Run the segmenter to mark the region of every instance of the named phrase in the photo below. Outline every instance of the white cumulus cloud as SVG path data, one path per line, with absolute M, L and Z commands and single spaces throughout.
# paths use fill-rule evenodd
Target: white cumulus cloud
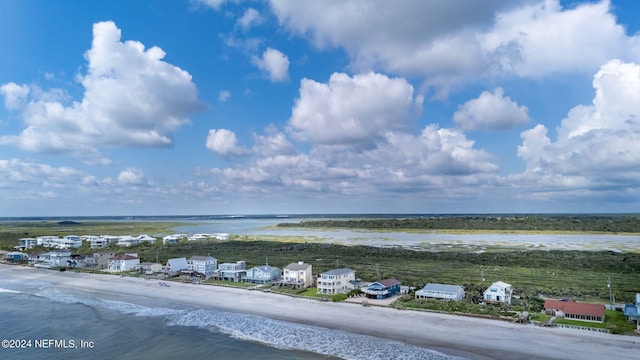
M 615 189 L 621 190 L 630 187 L 636 187 L 640 180 L 640 119 L 640 64 L 626 63 L 619 60 L 611 60 L 601 67 L 594 77 L 593 82 L 595 96 L 592 105 L 580 105 L 573 108 L 557 129 L 557 137 L 555 141 L 549 136 L 547 128 L 540 124 L 520 134 L 524 142 L 518 147 L 518 156 L 526 162 L 527 166 L 526 172 L 517 176 L 524 177 L 553 189 L 561 188 L 565 190 L 580 189 L 597 192 Z
M 144 185 L 148 183 L 142 171 L 138 169 L 134 169 L 126 169 L 120 172 L 118 176 L 118 182 L 122 185 Z
M 0 92 L 5 98 L 5 107 L 8 109 L 19 109 L 23 107 L 30 91 L 29 85 L 19 85 L 15 83 L 11 82 L 0 86 Z
M 470 100 L 461 105 L 456 113 L 454 113 L 453 119 L 458 126 L 464 130 L 486 129 L 489 130 L 504 130 L 530 122 L 527 106 L 520 106 L 509 97 L 504 95 L 502 88 L 497 88 L 492 92 L 484 91 L 478 98 Z
M 278 50 L 268 47 L 263 53 L 261 58 L 253 55 L 251 62 L 258 68 L 266 73 L 272 82 L 280 82 L 288 80 L 289 76 L 289 72 L 288 71 L 290 62 L 287 56 Z
M 235 155 L 241 155 L 247 152 L 247 149 L 238 145 L 236 134 L 234 132 L 227 129 L 210 129 L 208 135 L 206 142 L 206 147 L 210 150 L 222 156 Z
M 452 87 L 489 75 L 504 75 L 528 77 L 537 77 L 563 72 L 578 72 L 590 75 L 603 63 L 613 56 L 628 60 L 640 56 L 640 40 L 638 35 L 627 35 L 623 26 L 617 24 L 610 1 L 588 2 L 564 9 L 559 0 L 483 1 L 452 0 L 448 1 L 433 1 L 411 0 L 403 1 L 401 6 L 394 2 L 381 0 L 334 0 L 315 2 L 288 0 L 271 0 L 270 4 L 281 26 L 293 34 L 308 39 L 319 49 L 342 48 L 350 55 L 351 67 L 357 71 L 384 71 L 404 76 L 423 77 L 427 85 L 436 87 L 445 93 Z
M 422 97 L 414 95 L 414 88 L 404 78 L 391 78 L 385 75 L 374 73 L 359 74 L 352 77 L 343 73 L 333 73 L 327 83 L 320 83 L 310 79 L 302 79 L 299 92 L 300 96 L 296 101 L 288 124 L 290 130 L 297 139 L 320 145 L 345 145 L 370 146 L 385 132 L 409 128 L 415 115 L 421 111 Z
M 99 147 L 162 147 L 171 146 L 171 133 L 190 120 L 187 115 L 202 108 L 197 98 L 197 91 L 189 73 L 162 60 L 166 54 L 158 47 L 145 48 L 142 43 L 135 41 L 121 41 L 121 33 L 114 23 L 109 21 L 94 24 L 92 48 L 84 54 L 88 62 L 86 75 L 79 77 L 84 90 L 82 101 L 62 102 L 55 90 L 33 94 L 25 106 L 22 114 L 26 127 L 19 135 L 1 137 L 0 142 L 13 144 L 29 151 L 59 153 L 96 154 Z

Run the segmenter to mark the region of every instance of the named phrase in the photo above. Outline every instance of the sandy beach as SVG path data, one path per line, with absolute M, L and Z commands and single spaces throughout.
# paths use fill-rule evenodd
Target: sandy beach
M 640 353 L 640 337 L 613 335 L 580 330 L 547 328 L 484 319 L 371 306 L 367 307 L 358 304 L 323 302 L 243 289 L 169 282 L 169 287 L 159 286 L 157 280 L 96 274 L 77 273 L 73 271 L 61 272 L 17 266 L 0 265 L 0 274 L 27 280 L 41 280 L 67 290 L 80 290 L 132 302 L 154 299 L 174 303 L 255 315 L 396 340 L 442 352 L 446 354 L 476 359 L 637 359 Z

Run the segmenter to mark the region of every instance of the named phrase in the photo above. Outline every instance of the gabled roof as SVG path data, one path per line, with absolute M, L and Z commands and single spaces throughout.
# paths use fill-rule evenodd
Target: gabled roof
M 377 282 L 386 287 L 389 287 L 395 285 L 399 285 L 400 283 L 401 282 L 394 278 L 388 278 Z
M 428 283 L 422 290 L 427 291 L 443 292 L 454 293 L 464 289 L 462 286 L 443 284 Z
M 605 313 L 604 305 L 600 304 L 591 304 L 572 301 L 549 300 L 545 300 L 544 307 L 545 309 L 549 309 L 560 310 L 566 314 L 579 315 L 583 315 L 597 317 L 604 317 Z
M 275 270 L 280 271 L 280 269 L 276 267 L 274 267 L 267 265 L 263 265 L 254 267 L 264 272 L 271 272 Z
M 624 311 L 624 315 L 627 316 L 640 316 L 640 309 L 634 304 L 625 304 Z
M 131 260 L 138 259 L 138 258 L 133 256 L 127 255 L 120 255 L 113 257 L 108 260 Z
M 189 260 L 196 261 L 209 261 L 213 260 L 216 261 L 218 260 L 210 256 L 193 256 L 189 258 Z
M 310 266 L 312 265 L 305 263 L 301 263 L 303 264 L 297 263 L 291 263 L 284 268 L 291 271 L 295 271 L 306 270 L 312 267 Z
M 341 268 L 339 269 L 334 269 L 320 274 L 323 275 L 341 275 L 348 274 L 356 271 L 353 270 L 348 268 Z
M 489 288 L 494 287 L 496 287 L 504 289 L 511 287 L 512 285 L 509 284 L 501 281 L 499 281 L 492 283 L 489 287 Z

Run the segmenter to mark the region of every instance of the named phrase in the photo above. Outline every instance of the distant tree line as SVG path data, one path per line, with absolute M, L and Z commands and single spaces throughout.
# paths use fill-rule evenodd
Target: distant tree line
M 314 220 L 295 223 L 282 223 L 276 226 L 281 227 L 332 228 L 377 229 L 391 230 L 396 229 L 446 230 L 475 230 L 498 231 L 558 231 L 616 233 L 640 233 L 640 217 L 636 215 L 587 216 L 549 215 L 541 216 L 529 215 L 527 216 L 451 216 L 412 218 L 400 219 L 396 218 L 380 219 L 338 220 Z

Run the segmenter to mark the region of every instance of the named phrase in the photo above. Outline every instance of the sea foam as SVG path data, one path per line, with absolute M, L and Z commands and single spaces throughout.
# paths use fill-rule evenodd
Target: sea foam
M 166 306 L 150 306 L 114 300 L 103 299 L 81 294 L 71 294 L 49 286 L 43 286 L 30 294 L 61 303 L 76 303 L 100 309 L 105 309 L 135 316 L 161 318 L 170 326 L 180 326 L 197 327 L 207 331 L 218 331 L 240 340 L 257 342 L 281 349 L 307 351 L 345 359 L 358 360 L 397 359 L 412 360 L 416 359 L 439 360 L 459 359 L 428 349 L 419 347 L 396 341 L 319 327 L 271 319 L 253 315 L 211 310 L 195 309 L 182 306 L 177 308 Z M 7 292 L 20 292 L 16 290 L 3 289 Z

